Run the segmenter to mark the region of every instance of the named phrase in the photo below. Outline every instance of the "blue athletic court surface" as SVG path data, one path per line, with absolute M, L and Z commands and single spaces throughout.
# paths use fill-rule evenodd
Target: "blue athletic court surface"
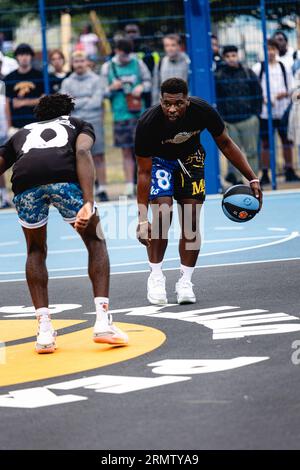
M 201 216 L 202 248 L 197 267 L 217 266 L 227 264 L 266 261 L 275 261 L 300 257 L 299 233 L 300 229 L 300 192 L 286 191 L 265 194 L 263 210 L 252 221 L 245 223 L 234 223 L 226 218 L 221 209 L 221 197 L 207 198 Z M 99 208 L 102 221 L 102 227 L 107 240 L 112 273 L 129 273 L 147 270 L 147 259 L 145 249 L 135 238 L 136 220 L 136 203 L 122 201 L 118 203 L 102 204 Z M 64 222 L 58 212 L 54 208 L 50 213 L 48 228 L 48 269 L 51 278 L 87 275 L 87 259 L 86 250 L 80 238 L 72 228 Z M 16 212 L 0 212 L 1 229 L 0 234 L 0 281 L 7 281 L 24 279 L 24 265 L 26 257 L 25 244 L 21 227 L 17 221 Z M 178 266 L 178 219 L 175 207 L 175 215 L 170 234 L 170 240 L 165 258 L 164 267 L 171 269 Z

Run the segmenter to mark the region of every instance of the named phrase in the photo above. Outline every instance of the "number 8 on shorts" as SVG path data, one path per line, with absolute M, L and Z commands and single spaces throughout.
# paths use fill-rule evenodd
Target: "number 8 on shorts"
M 170 182 L 171 174 L 167 171 L 162 169 L 158 169 L 156 172 L 156 177 L 157 183 L 160 188 L 164 190 L 168 190 L 170 187 Z

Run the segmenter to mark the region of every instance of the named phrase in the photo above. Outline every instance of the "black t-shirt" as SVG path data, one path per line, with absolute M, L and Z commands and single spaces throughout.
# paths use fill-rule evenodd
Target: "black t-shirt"
M 67 72 L 64 77 L 60 77 L 56 75 L 53 73 L 49 74 L 49 78 L 50 92 L 51 94 L 58 93 L 61 87 L 63 81 L 70 76 L 71 72 Z
M 201 132 L 206 129 L 215 137 L 221 135 L 225 127 L 224 122 L 218 112 L 210 105 L 206 101 L 196 97 L 191 97 L 189 105 L 184 116 L 174 123 L 168 121 L 164 115 L 160 105 L 155 105 L 144 113 L 138 121 L 135 140 L 135 154 L 140 157 L 160 157 L 167 160 L 183 159 L 201 149 L 200 136 Z
M 35 117 L 33 113 L 34 106 L 24 106 L 16 109 L 12 107 L 12 99 L 15 98 L 23 99 L 30 98 L 39 98 L 44 92 L 44 86 L 43 75 L 39 70 L 32 69 L 27 73 L 23 74 L 16 70 L 6 76 L 4 80 L 6 87 L 6 96 L 11 99 L 12 124 L 14 127 L 21 128 L 30 123 L 36 121 Z
M 6 170 L 13 165 L 13 171 L 11 180 L 13 192 L 17 194 L 33 187 L 51 183 L 68 182 L 78 182 L 76 167 L 76 153 L 75 148 L 78 135 L 82 133 L 89 134 L 95 141 L 95 135 L 92 125 L 80 119 L 68 116 L 62 116 L 52 120 L 33 123 L 20 130 L 8 140 L 6 144 L 0 147 L 0 155 L 6 162 Z

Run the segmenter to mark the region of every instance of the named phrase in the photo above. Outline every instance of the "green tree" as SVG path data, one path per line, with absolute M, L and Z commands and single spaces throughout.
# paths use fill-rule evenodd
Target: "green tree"
M 260 0 L 210 0 L 211 6 L 211 10 L 213 18 L 223 16 L 223 19 L 230 18 L 240 15 L 248 15 L 260 18 Z M 299 0 L 266 0 L 265 4 L 266 6 L 266 12 L 268 19 L 279 20 L 285 16 L 294 15 L 300 15 L 300 4 Z

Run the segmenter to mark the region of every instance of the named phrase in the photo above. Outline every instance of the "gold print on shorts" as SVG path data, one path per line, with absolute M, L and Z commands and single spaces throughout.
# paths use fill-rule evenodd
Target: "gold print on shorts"
M 186 164 L 193 164 L 194 167 L 198 167 L 202 168 L 204 167 L 205 155 L 204 153 L 195 153 L 197 154 L 190 155 L 185 161 Z
M 185 180 L 184 179 L 184 175 L 181 173 L 180 172 L 181 177 L 182 187 L 184 187 Z
M 17 96 L 21 98 L 25 97 L 28 94 L 37 87 L 35 85 L 33 82 L 25 81 L 24 82 L 20 82 L 15 85 L 13 90 L 17 92 Z
M 204 193 L 205 191 L 205 183 L 204 179 L 201 179 L 199 182 L 195 181 L 192 182 L 192 187 L 193 191 L 192 194 L 193 196 L 198 194 L 200 193 Z

